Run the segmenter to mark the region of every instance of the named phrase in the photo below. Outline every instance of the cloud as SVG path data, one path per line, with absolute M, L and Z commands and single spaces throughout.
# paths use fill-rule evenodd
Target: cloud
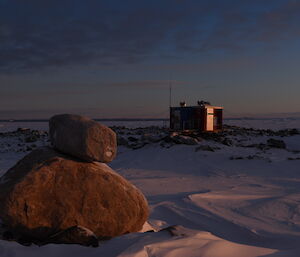
M 211 30 L 209 35 L 201 46 L 199 50 L 206 51 L 213 49 L 242 50 L 252 48 L 248 46 L 258 47 L 260 43 L 262 47 L 269 47 L 270 44 L 279 45 L 282 40 L 292 40 L 300 36 L 298 25 L 300 21 L 300 3 L 293 0 L 289 1 L 273 1 L 263 0 L 261 1 L 251 1 L 253 2 L 245 1 L 240 7 L 224 9 L 224 10 L 218 13 L 215 25 Z
M 179 63 L 158 65 L 147 67 L 154 70 L 167 71 L 174 73 L 179 72 L 190 72 L 194 73 L 215 71 L 213 72 L 227 71 L 231 71 L 239 69 L 240 70 L 248 70 L 252 68 L 257 67 L 259 64 L 255 57 L 238 56 L 240 57 L 232 58 L 213 59 L 204 62 L 204 61 L 196 63 L 190 64 L 183 64 Z
M 151 59 L 179 58 L 187 53 L 198 53 L 219 50 L 234 50 L 247 48 L 254 44 L 269 44 L 279 40 L 289 40 L 300 36 L 297 27 L 300 18 L 300 5 L 297 1 L 275 0 L 247 0 L 243 1 L 231 0 L 225 1 L 221 0 L 207 1 L 194 0 L 178 1 L 165 0 L 143 1 L 132 0 L 124 1 L 69 0 L 59 1 L 16 0 L 6 1 L 1 0 L 0 5 L 0 73 L 10 73 L 34 71 L 50 67 L 63 67 L 76 65 L 83 66 L 96 64 L 108 66 L 143 63 Z
M 34 98 L 39 98 L 43 96 L 47 95 L 47 97 L 58 97 L 63 95 L 68 96 L 72 95 L 76 95 L 83 96 L 81 95 L 91 94 L 95 93 L 95 91 L 87 90 L 51 90 L 53 91 L 48 90 L 44 90 L 34 91 L 34 95 L 32 91 L 29 91 L 26 89 L 23 90 L 13 91 L 1 91 L 0 100 L 3 101 L 12 98 L 20 97 L 21 98 L 34 96 Z

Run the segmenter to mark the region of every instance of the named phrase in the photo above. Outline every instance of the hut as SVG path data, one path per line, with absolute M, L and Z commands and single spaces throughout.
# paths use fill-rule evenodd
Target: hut
M 198 101 L 198 104 L 195 106 L 187 106 L 185 102 L 181 102 L 179 107 L 170 107 L 170 130 L 197 130 L 203 132 L 209 131 L 216 132 L 222 130 L 223 118 L 223 107 L 213 106 L 208 102 L 202 101 Z

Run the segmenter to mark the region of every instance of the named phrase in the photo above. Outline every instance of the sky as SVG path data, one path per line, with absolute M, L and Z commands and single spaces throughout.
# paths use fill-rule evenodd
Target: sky
M 47 118 L 56 113 L 79 113 L 95 118 L 167 118 L 169 103 L 169 85 L 172 84 L 172 105 L 176 106 L 181 101 L 185 101 L 189 105 L 195 105 L 198 100 L 206 100 L 217 106 L 223 106 L 226 117 L 234 116 L 261 115 L 275 113 L 300 113 L 300 0 L 143 0 L 113 0 L 109 1 L 95 0 L 0 0 L 0 118 Z

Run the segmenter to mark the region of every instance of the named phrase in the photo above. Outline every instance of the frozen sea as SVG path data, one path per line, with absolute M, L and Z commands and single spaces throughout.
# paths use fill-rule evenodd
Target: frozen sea
M 282 129 L 295 128 L 300 128 L 300 118 L 294 118 L 224 118 L 224 124 L 230 125 L 234 125 L 248 128 L 269 129 L 278 130 Z M 118 119 L 116 120 L 96 120 L 99 122 L 107 126 L 124 126 L 128 128 L 148 127 L 150 126 L 169 127 L 169 121 L 165 119 L 150 119 L 122 120 Z M 46 121 L 0 121 L 0 132 L 11 131 L 15 130 L 18 128 L 27 128 L 39 130 L 48 130 L 48 122 Z

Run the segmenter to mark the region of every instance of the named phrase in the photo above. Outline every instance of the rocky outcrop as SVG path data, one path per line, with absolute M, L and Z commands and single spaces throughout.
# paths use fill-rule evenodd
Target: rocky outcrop
M 46 240 L 54 234 L 74 226 L 82 226 L 92 231 L 99 237 L 111 237 L 121 235 L 126 233 L 140 231 L 148 216 L 148 206 L 143 194 L 135 187 L 105 164 L 97 162 L 88 163 L 59 153 L 49 147 L 43 147 L 32 152 L 21 160 L 1 178 L 0 197 L 0 215 L 3 222 L 15 233 L 31 238 L 42 240 Z
M 99 123 L 88 118 L 77 115 L 67 114 L 53 116 L 50 120 L 49 123 L 50 140 L 55 149 L 83 160 L 88 161 L 97 161 L 105 163 L 110 162 L 115 158 L 117 150 L 117 141 L 116 134 L 109 128 L 100 124 Z

